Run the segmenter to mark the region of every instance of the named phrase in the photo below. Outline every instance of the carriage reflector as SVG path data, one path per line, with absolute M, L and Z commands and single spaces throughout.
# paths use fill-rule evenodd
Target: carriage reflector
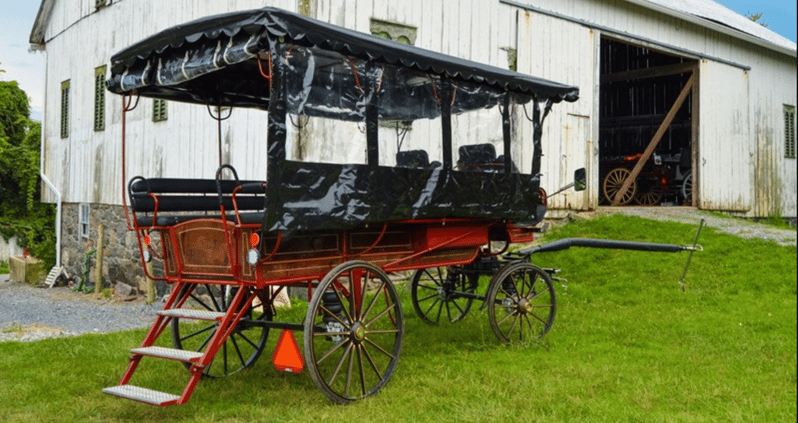
M 145 245 L 149 246 L 151 242 L 151 239 L 149 235 L 145 235 L 143 238 L 143 243 L 144 241 Z
M 150 249 L 145 249 L 144 251 L 143 249 L 142 257 L 144 261 L 145 262 L 149 263 L 152 259 L 152 253 L 148 250 Z
M 278 370 L 293 373 L 301 373 L 304 367 L 304 362 L 297 343 L 292 331 L 285 329 L 281 332 L 272 358 L 274 366 Z
M 258 245 L 260 241 L 260 237 L 258 233 L 254 232 L 250 234 L 249 239 L 250 245 L 254 248 Z

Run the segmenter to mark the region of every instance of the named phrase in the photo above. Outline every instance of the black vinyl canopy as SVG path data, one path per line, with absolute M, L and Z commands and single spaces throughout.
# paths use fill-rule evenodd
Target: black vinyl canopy
M 142 96 L 196 103 L 268 108 L 268 86 L 250 76 L 264 67 L 272 42 L 289 43 L 307 47 L 315 47 L 366 60 L 402 66 L 442 77 L 458 79 L 531 96 L 546 102 L 575 101 L 578 97 L 578 88 L 557 83 L 528 75 L 395 42 L 337 26 L 284 10 L 269 7 L 207 17 L 164 30 L 113 55 L 111 59 L 111 76 L 107 83 L 108 90 L 120 94 L 134 92 Z

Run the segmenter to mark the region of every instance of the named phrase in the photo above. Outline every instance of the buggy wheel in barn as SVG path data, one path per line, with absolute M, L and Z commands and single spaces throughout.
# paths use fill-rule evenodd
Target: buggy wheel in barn
M 606 199 L 612 204 L 616 195 L 622 187 L 625 181 L 632 173 L 626 168 L 615 168 L 606 175 L 603 182 L 603 192 Z M 635 196 L 637 189 L 636 181 L 633 181 L 627 191 L 617 204 L 622 205 L 629 204 Z
M 683 205 L 691 206 L 693 201 L 692 199 L 693 187 L 693 181 L 692 172 L 688 172 L 684 179 L 682 183 L 681 190 L 683 198 Z
M 638 182 L 637 191 L 634 199 L 637 204 L 646 206 L 655 205 L 661 201 L 663 192 L 662 186 L 659 180 L 656 176 L 646 176 L 648 177 L 639 178 Z
M 395 371 L 399 358 L 404 331 L 404 321 L 399 297 L 388 276 L 379 268 L 371 263 L 360 261 L 349 261 L 338 266 L 326 275 L 315 290 L 310 302 L 304 324 L 304 340 L 305 356 L 310 375 L 321 391 L 334 402 L 344 404 L 375 394 L 385 385 Z
M 551 278 L 547 273 L 538 267 L 524 262 L 515 262 L 508 265 L 494 276 L 489 287 L 486 301 L 488 306 L 488 315 L 491 326 L 497 337 L 503 342 L 520 341 L 541 338 L 549 331 L 554 320 L 556 309 L 556 297 Z
M 272 320 L 272 311 L 267 292 L 259 292 L 252 304 L 241 319 L 233 332 L 219 349 L 210 365 L 204 369 L 203 376 L 210 377 L 225 377 L 253 365 L 262 353 L 268 338 L 269 328 L 264 323 Z M 213 284 L 202 284 L 195 287 L 185 284 L 181 298 L 188 293 L 190 297 L 184 307 L 206 312 L 208 319 L 213 319 L 213 313 L 226 313 L 238 289 L 251 289 L 237 286 Z M 215 320 L 200 320 L 174 317 L 171 329 L 174 348 L 190 351 L 204 352 L 219 327 L 219 322 Z M 186 367 L 190 369 L 191 364 L 186 362 Z
M 478 275 L 474 274 L 468 275 L 450 268 L 439 268 L 420 269 L 415 272 L 412 279 L 411 293 L 414 309 L 419 316 L 425 323 L 435 325 L 439 324 L 445 309 L 444 319 L 453 322 L 459 321 L 468 314 L 473 301 L 472 297 L 466 297 L 462 294 L 474 295 L 478 284 Z

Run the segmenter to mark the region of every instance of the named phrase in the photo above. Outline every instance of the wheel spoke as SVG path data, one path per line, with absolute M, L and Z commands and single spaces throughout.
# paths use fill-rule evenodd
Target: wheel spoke
M 380 297 L 381 296 L 377 293 L 384 290 L 385 286 L 384 280 L 380 286 L 375 293 L 375 294 L 366 310 L 362 313 L 359 320 L 365 320 L 375 304 L 378 297 Z M 365 284 L 364 287 L 364 294 L 362 298 L 361 297 L 361 302 L 366 299 L 365 298 Z
M 376 321 L 380 318 L 385 315 L 389 312 L 395 307 L 395 303 L 387 306 L 385 310 L 376 315 L 373 319 L 363 325 L 366 327 L 370 326 Z
M 354 348 L 351 348 L 350 350 L 348 367 L 346 380 L 345 387 L 345 396 L 349 397 L 349 390 L 351 382 L 351 378 L 352 374 L 354 358 Z
M 373 360 L 368 352 L 367 347 L 366 349 L 365 344 L 361 344 L 359 348 L 362 348 L 364 354 L 372 369 L 375 373 L 379 380 L 383 380 L 383 377 Z
M 440 300 L 437 298 L 436 298 L 423 314 L 426 316 L 432 309 Z
M 323 311 L 328 315 L 332 317 L 346 328 L 350 328 L 350 324 L 349 324 L 342 320 L 335 314 L 322 305 L 319 305 L 319 308 Z
M 392 359 L 395 359 L 394 355 L 388 352 L 379 345 L 370 340 L 371 339 L 366 338 L 365 341 L 372 345 L 374 347 L 385 355 Z
M 212 330 L 216 328 L 216 325 L 209 325 L 204 328 L 188 334 L 185 336 L 178 339 L 182 342 L 188 339 L 200 334 L 209 331 L 207 330 Z
M 365 397 L 366 391 L 365 382 L 365 378 L 363 366 L 363 361 L 361 351 L 360 347 L 356 348 L 357 355 L 360 380 L 361 388 L 361 395 Z
M 229 338 L 236 352 L 240 362 L 242 366 L 245 366 L 245 360 L 242 354 L 239 346 L 235 339 L 235 334 L 231 334 L 230 338 Z
M 337 286 L 335 286 L 335 283 L 331 283 L 332 287 L 335 293 L 338 300 L 342 306 L 342 309 L 346 316 L 349 322 L 355 322 L 344 304 L 347 304 L 342 298 L 339 292 L 339 290 Z M 334 316 L 334 314 L 330 313 L 328 309 L 326 312 L 329 313 Z M 351 305 L 352 303 L 351 301 L 347 302 Z M 322 307 L 323 308 L 324 307 L 320 305 L 320 307 Z
M 343 364 L 353 345 L 352 343 L 347 343 L 347 349 L 343 353 L 327 384 L 328 386 L 332 386 L 334 381 L 343 365 Z M 322 359 L 326 359 L 329 354 L 336 350 L 340 346 L 344 344 L 344 343 L 340 343 L 326 354 Z M 321 361 L 322 360 L 317 360 L 317 363 Z

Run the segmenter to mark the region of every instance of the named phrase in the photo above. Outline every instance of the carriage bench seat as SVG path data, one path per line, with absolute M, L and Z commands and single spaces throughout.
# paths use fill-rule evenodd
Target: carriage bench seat
M 216 219 L 221 217 L 221 205 L 223 205 L 228 220 L 237 221 L 234 210 L 238 209 L 242 224 L 259 223 L 263 220 L 265 200 L 265 182 L 205 179 L 167 178 L 144 178 L 139 176 L 132 179 L 128 185 L 130 204 L 135 213 L 138 226 L 170 226 L 186 221 L 205 218 Z M 232 192 L 238 188 L 234 199 Z

